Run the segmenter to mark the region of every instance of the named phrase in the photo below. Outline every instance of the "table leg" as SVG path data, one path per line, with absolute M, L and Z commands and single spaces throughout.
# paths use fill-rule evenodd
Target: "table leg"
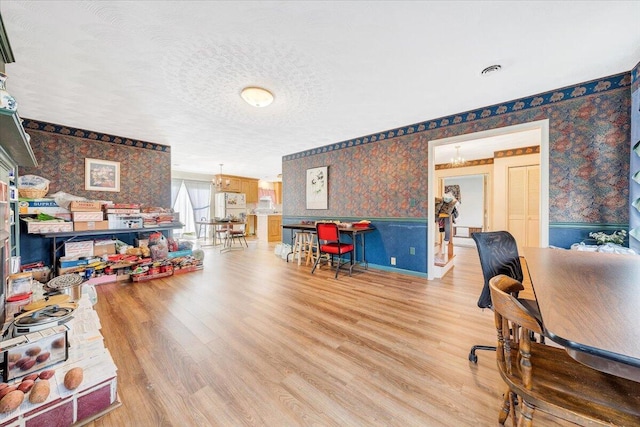
M 368 270 L 368 262 L 366 261 L 365 244 L 365 233 L 359 233 L 355 232 L 352 236 L 354 247 L 354 263 L 350 267 L 349 272 L 352 273 L 354 267 L 360 264 L 364 266 L 365 270 Z M 362 261 L 359 261 L 357 255 L 357 238 L 360 234 L 360 243 L 362 254 Z

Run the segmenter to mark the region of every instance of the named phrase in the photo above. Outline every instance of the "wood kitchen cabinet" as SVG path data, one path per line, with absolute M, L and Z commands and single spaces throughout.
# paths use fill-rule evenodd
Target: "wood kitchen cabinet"
M 275 182 L 273 183 L 276 199 L 275 203 L 279 205 L 283 204 L 282 199 L 282 182 Z
M 281 228 L 282 222 L 282 215 L 268 215 L 268 242 L 280 242 L 281 240 L 282 232 Z
M 221 180 L 221 188 L 216 191 L 218 192 L 229 192 L 240 193 L 242 189 L 241 178 L 239 177 L 227 175 L 223 175 L 217 174 L 219 175 L 215 175 L 215 181 Z
M 221 188 L 216 191 L 219 192 L 223 192 L 244 193 L 246 196 L 246 203 L 258 203 L 258 179 L 227 175 L 215 175 L 215 181 L 221 180 L 222 184 Z
M 282 215 L 275 214 L 269 215 L 259 214 L 257 217 L 257 236 L 259 241 L 264 242 L 280 242 L 282 234 L 281 226 L 282 224 Z
M 246 194 L 246 203 L 258 203 L 258 180 L 254 179 L 241 179 L 241 192 Z

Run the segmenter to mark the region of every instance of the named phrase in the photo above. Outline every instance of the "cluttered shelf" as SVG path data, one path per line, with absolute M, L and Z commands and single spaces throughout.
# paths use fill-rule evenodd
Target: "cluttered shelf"
M 42 234 L 42 237 L 47 238 L 70 237 L 75 237 L 97 235 L 122 234 L 127 233 L 160 231 L 179 229 L 183 228 L 185 226 L 181 222 L 166 226 L 161 226 L 146 228 L 148 227 L 133 229 L 132 228 L 120 229 L 94 230 L 84 231 L 54 232 Z

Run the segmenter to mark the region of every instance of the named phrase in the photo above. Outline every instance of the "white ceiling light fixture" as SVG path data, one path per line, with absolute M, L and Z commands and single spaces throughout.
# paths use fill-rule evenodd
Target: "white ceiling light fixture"
M 273 102 L 274 98 L 273 94 L 269 91 L 263 88 L 257 87 L 245 87 L 241 92 L 241 97 L 250 105 L 256 107 L 265 107 L 269 105 Z
M 455 146 L 456 150 L 456 155 L 455 157 L 451 159 L 451 166 L 454 167 L 459 167 L 464 165 L 466 160 L 462 157 L 461 157 L 459 152 L 460 146 L 458 145 L 459 146 Z

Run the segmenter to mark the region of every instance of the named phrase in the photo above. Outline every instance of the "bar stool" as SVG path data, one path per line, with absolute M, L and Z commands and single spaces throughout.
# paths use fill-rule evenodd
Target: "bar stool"
M 317 238 L 317 234 L 313 232 L 309 232 L 305 244 L 306 258 L 305 265 L 314 264 L 316 260 L 319 255 L 319 246 Z
M 307 232 L 303 231 L 298 231 L 295 235 L 293 242 L 293 247 L 291 250 L 292 253 L 291 258 L 292 262 L 298 256 L 298 266 L 302 261 L 302 257 L 304 253 L 304 244 L 307 239 L 306 236 Z

